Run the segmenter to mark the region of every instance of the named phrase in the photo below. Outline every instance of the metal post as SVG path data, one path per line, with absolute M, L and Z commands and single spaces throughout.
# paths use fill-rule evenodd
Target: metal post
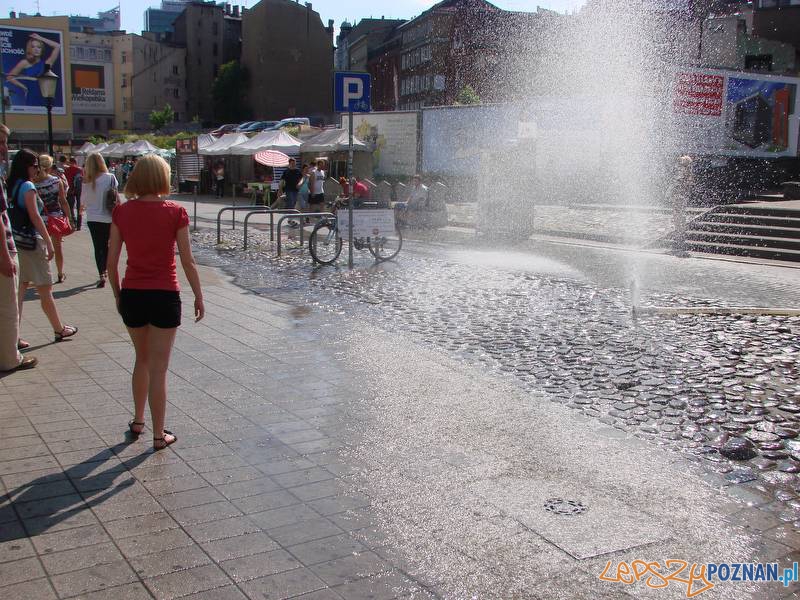
M 235 208 L 237 204 L 236 187 L 234 183 L 232 186 L 233 205 Z M 235 229 L 235 216 L 236 212 L 234 209 L 232 212 L 232 229 Z
M 53 156 L 53 140 L 52 117 L 52 106 L 53 98 L 47 98 L 47 106 L 48 128 L 48 141 L 49 153 L 52 158 Z
M 347 179 L 349 183 L 348 221 L 349 225 L 348 241 L 349 245 L 348 256 L 348 268 L 353 269 L 353 190 L 354 186 L 352 181 L 353 171 L 353 112 L 349 109 L 348 114 L 349 136 L 348 147 Z
M 197 212 L 198 190 L 198 185 L 199 184 L 195 183 L 194 188 L 194 196 L 193 200 L 194 206 L 194 213 L 193 218 L 194 222 L 193 231 L 197 231 Z

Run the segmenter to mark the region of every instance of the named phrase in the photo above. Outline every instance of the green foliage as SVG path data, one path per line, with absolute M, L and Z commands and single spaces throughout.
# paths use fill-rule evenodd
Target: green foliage
M 230 61 L 219 68 L 217 76 L 212 86 L 212 96 L 215 121 L 221 123 L 244 121 L 251 114 L 244 100 L 249 76 L 246 68 L 237 61 Z
M 170 104 L 166 104 L 164 108 L 160 111 L 154 110 L 150 112 L 149 119 L 150 123 L 154 130 L 158 131 L 166 125 L 172 123 L 174 120 L 174 112 Z
M 467 105 L 480 104 L 481 100 L 479 96 L 472 86 L 467 85 L 459 91 L 456 97 L 456 104 L 463 105 Z

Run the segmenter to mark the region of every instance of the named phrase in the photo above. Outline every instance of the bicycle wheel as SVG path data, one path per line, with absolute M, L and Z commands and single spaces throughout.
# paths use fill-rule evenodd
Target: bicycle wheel
M 342 247 L 342 240 L 338 235 L 338 231 L 335 225 L 335 221 L 329 220 L 320 220 L 314 227 L 309 239 L 309 248 L 312 258 L 319 263 L 328 265 L 334 263 L 340 254 Z
M 386 261 L 395 258 L 402 248 L 403 241 L 401 232 L 398 226 L 393 235 L 383 236 L 372 238 L 368 238 L 369 249 L 371 253 L 377 261 Z

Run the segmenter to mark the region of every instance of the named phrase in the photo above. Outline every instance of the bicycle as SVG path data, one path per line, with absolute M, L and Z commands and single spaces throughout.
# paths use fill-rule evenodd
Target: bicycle
M 328 265 L 333 264 L 341 254 L 343 243 L 338 224 L 338 217 L 323 217 L 315 224 L 309 239 L 309 250 L 312 257 L 318 263 Z M 403 239 L 399 227 L 395 224 L 395 235 L 382 235 L 374 237 L 353 237 L 353 249 L 362 250 L 367 249 L 378 262 L 388 261 L 396 257 L 402 248 Z M 334 213 L 347 206 L 347 201 L 335 200 L 333 208 Z M 362 206 L 377 206 L 377 202 L 363 202 Z

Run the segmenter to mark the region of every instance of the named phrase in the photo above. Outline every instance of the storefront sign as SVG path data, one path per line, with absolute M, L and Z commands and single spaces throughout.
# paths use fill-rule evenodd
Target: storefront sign
M 375 237 L 392 235 L 396 232 L 394 216 L 394 211 L 390 209 L 357 209 L 353 211 L 353 236 L 357 238 Z M 343 239 L 349 238 L 349 224 L 347 210 L 338 211 L 337 218 L 340 235 Z

